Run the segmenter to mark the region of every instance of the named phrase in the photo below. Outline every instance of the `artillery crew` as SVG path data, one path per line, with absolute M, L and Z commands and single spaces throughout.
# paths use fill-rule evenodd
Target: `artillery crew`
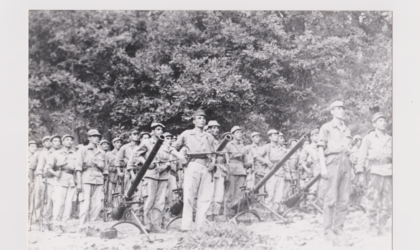
M 297 192 L 308 196 L 308 200 L 323 206 L 323 231 L 326 240 L 333 241 L 343 235 L 343 227 L 349 205 L 353 167 L 358 185 L 367 187 L 368 213 L 371 234 L 378 235 L 385 233 L 386 224 L 392 212 L 392 137 L 385 133 L 387 121 L 383 112 L 374 114 L 371 121 L 374 128 L 364 138 L 358 135 L 352 138 L 350 130 L 344 122 L 345 107 L 343 102 L 337 100 L 329 106 L 333 118 L 318 129 L 309 130 L 310 142 L 304 144 L 304 139 L 291 138 L 285 147 L 284 134 L 275 129 L 269 129 L 267 133 L 269 143 L 262 145 L 262 133 L 252 132 L 249 137 L 244 137 L 245 127 L 233 126 L 229 132 L 220 136 L 221 126 L 215 119 L 208 122 L 206 113 L 199 108 L 192 116 L 194 128 L 186 130 L 177 136 L 165 131 L 166 126 L 158 122 L 151 123 L 151 133 L 132 128 L 129 132 L 129 142 L 123 146 L 123 137 L 117 136 L 110 143 L 102 137 L 98 130 L 92 128 L 87 132 L 88 144 L 75 147 L 73 135 L 55 135 L 42 137 L 43 150 L 36 152 L 36 141 L 29 141 L 28 170 L 30 224 L 34 220 L 49 229 L 61 232 L 75 232 L 68 226 L 71 214 L 79 200 L 79 220 L 78 231 L 83 232 L 88 225 L 99 218 L 102 210 L 105 217 L 110 206 L 118 207 L 121 200 L 134 201 L 142 214 L 146 231 L 154 233 L 167 232 L 162 228 L 164 213 L 170 213 L 176 192 L 182 189 L 182 219 L 180 230 L 187 231 L 204 227 L 209 215 L 229 220 L 240 212 L 243 198 L 255 194 L 257 212 L 272 213 L 279 217 L 292 207 L 287 201 Z M 138 185 L 134 197 L 126 197 L 131 185 Z M 157 151 L 153 151 L 158 140 L 164 140 Z M 149 157 L 151 162 L 146 171 L 142 168 Z M 113 195 L 118 193 L 125 198 L 113 200 Z M 144 175 L 139 183 L 139 176 L 143 171 Z M 320 175 L 319 182 L 313 178 Z

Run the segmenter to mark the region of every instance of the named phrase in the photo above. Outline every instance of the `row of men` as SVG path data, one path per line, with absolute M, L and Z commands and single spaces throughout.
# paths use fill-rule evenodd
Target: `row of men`
M 147 197 L 144 206 L 144 218 L 147 230 L 160 232 L 159 223 L 150 221 L 150 209 L 157 208 L 160 212 L 164 209 L 167 190 L 176 187 L 170 173 L 171 169 L 178 172 L 181 166 L 185 166 L 182 186 L 184 203 L 181 230 L 191 230 L 195 226 L 202 227 L 208 214 L 219 214 L 223 203 L 226 214 L 235 212 L 229 211 L 233 202 L 243 195 L 242 186 L 251 186 L 260 180 L 286 153 L 283 134 L 273 129 L 267 132 L 270 143 L 260 146 L 261 134 L 255 132 L 251 134 L 253 144 L 246 146 L 242 143 L 243 131 L 239 126 L 234 126 L 230 132 L 234 138 L 224 149 L 225 155 L 213 153 L 222 140 L 219 136 L 220 125 L 215 121 L 211 121 L 207 124 L 209 133 L 204 131 L 207 121 L 205 111 L 197 110 L 193 117 L 194 129 L 184 131 L 174 143 L 170 138 L 163 144 L 146 174 L 139 190 L 140 197 Z M 70 206 L 76 188 L 79 193 L 80 209 L 80 229 L 87 220 L 96 220 L 102 207 L 103 192 L 101 188 L 105 179 L 116 185 L 116 176 L 124 176 L 125 191 L 129 188 L 137 170 L 144 162 L 165 128 L 162 123 L 152 123 L 152 132 L 140 141 L 138 130 L 131 130 L 131 142 L 119 148 L 121 140 L 117 138 L 113 140 L 114 150 L 106 153 L 98 147 L 101 135 L 96 129 L 88 132 L 89 145 L 80 147 L 76 153 L 71 147 L 72 136 L 67 135 L 62 137 L 64 148 L 57 151 L 44 150 L 45 157 L 40 156 L 34 173 L 36 198 L 40 194 L 36 191 L 42 180 L 42 167 L 54 177 L 46 180 L 48 197 L 50 197 L 48 183 L 54 191 L 52 199 L 58 208 L 53 209 L 54 223 L 62 228 L 69 214 L 66 204 Z M 287 196 L 295 166 L 299 164 L 306 174 L 306 179 L 321 172 L 322 184 L 315 188 L 324 205 L 324 231 L 326 238 L 330 240 L 341 234 L 349 201 L 351 186 L 351 132 L 343 122 L 345 110 L 344 104 L 338 101 L 331 104 L 332 121 L 311 132 L 311 144 L 304 147 L 301 152 L 281 168 L 265 185 L 265 191 L 268 195 L 264 203 L 273 209 L 280 212 L 284 209 L 282 203 Z M 372 119 L 374 129 L 362 141 L 355 167 L 360 183 L 364 182 L 363 174 L 370 168 L 370 176 L 368 197 L 370 202 L 368 211 L 372 230 L 381 231 L 390 215 L 392 193 L 392 138 L 385 134 L 386 120 L 382 113 L 376 113 Z M 251 171 L 255 171 L 255 182 L 250 184 L 248 177 Z M 48 218 L 51 204 L 47 203 L 43 218 Z M 51 137 L 52 147 L 60 137 Z M 193 223 L 193 209 L 197 213 Z M 61 219 L 59 214 L 60 210 L 64 211 Z M 35 208 L 40 207 L 35 200 Z M 76 184 L 73 176 L 76 171 Z M 174 161 L 178 167 L 173 168 Z M 43 166 L 42 161 L 48 161 Z

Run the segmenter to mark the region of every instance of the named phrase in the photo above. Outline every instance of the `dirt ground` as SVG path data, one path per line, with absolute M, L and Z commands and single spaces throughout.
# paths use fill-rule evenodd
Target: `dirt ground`
M 388 231 L 385 235 L 379 236 L 370 236 L 367 232 L 368 224 L 366 214 L 357 211 L 348 214 L 344 229 L 347 240 L 347 246 L 335 246 L 330 242 L 325 241 L 322 236 L 322 216 L 305 215 L 305 218 L 298 218 L 289 224 L 282 224 L 272 221 L 259 222 L 248 225 L 235 225 L 225 222 L 211 223 L 208 227 L 220 228 L 222 227 L 227 228 L 232 227 L 232 231 L 240 229 L 255 235 L 259 235 L 260 239 L 263 239 L 249 247 L 249 249 L 286 249 L 291 250 L 295 249 L 302 250 L 324 249 L 323 250 L 335 249 L 388 250 L 392 250 L 392 242 L 391 225 L 387 226 Z M 196 233 L 188 232 L 184 233 L 177 231 L 171 230 L 164 234 L 151 234 L 151 239 L 160 239 L 164 241 L 148 242 L 145 236 L 140 233 L 138 229 L 131 225 L 125 225 L 117 226 L 118 233 L 118 237 L 114 239 L 102 239 L 98 236 L 94 236 L 88 237 L 84 234 L 78 233 L 62 233 L 50 231 L 42 232 L 38 232 L 38 226 L 34 225 L 31 232 L 28 232 L 28 249 L 32 250 L 55 249 L 96 249 L 100 250 L 145 249 L 184 249 L 193 248 L 210 249 L 213 247 L 206 246 L 206 236 L 195 246 L 182 244 L 185 239 L 201 239 Z M 115 224 L 115 221 L 106 222 L 100 221 L 96 221 L 90 225 L 102 230 Z M 78 220 L 71 220 L 70 224 L 76 227 Z M 230 247 L 221 249 L 236 249 L 235 245 L 230 245 Z M 215 239 L 209 237 L 208 240 Z

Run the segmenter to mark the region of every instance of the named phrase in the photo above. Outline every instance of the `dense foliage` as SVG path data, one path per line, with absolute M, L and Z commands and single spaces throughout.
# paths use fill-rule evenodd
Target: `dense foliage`
M 346 103 L 349 112 L 347 122 L 354 133 L 365 134 L 371 126 L 369 120 L 371 113 L 380 110 L 392 117 L 392 17 L 390 12 L 302 12 L 280 11 L 29 11 L 29 138 L 38 140 L 46 134 L 71 133 L 75 135 L 78 142 L 83 141 L 87 128 L 98 128 L 107 139 L 120 135 L 124 136 L 127 130 L 135 126 L 147 131 L 152 121 L 164 122 L 170 132 L 178 133 L 192 125 L 189 119 L 193 111 L 199 107 L 205 109 L 210 119 L 216 119 L 226 132 L 234 125 L 242 125 L 249 131 L 265 132 L 269 128 L 279 129 L 288 137 L 295 136 L 321 125 L 331 118 L 327 108 L 332 101 L 340 99 Z

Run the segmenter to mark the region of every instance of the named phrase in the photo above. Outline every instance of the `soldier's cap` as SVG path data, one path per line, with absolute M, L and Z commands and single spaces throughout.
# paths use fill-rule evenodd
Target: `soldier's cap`
M 379 112 L 375 113 L 372 117 L 372 123 L 374 123 L 377 119 L 382 118 L 386 118 L 385 116 L 382 112 Z
M 218 124 L 218 122 L 214 120 L 210 120 L 212 121 L 208 121 L 210 122 L 206 125 L 209 127 L 215 126 L 219 126 L 220 128 L 220 124 Z
M 299 140 L 296 138 L 292 138 L 288 140 L 287 144 L 290 145 L 291 145 L 292 142 L 295 141 L 297 142 Z
M 50 137 L 50 141 L 52 142 L 54 138 L 59 138 L 61 141 L 61 137 L 58 135 L 54 135 Z
M 170 134 L 172 133 L 166 132 L 162 135 L 166 138 L 167 137 L 171 137 L 174 135 Z
M 47 140 L 50 141 L 51 139 L 51 137 L 50 136 L 46 136 L 42 138 L 42 143 Z
M 74 141 L 74 137 L 72 135 L 66 134 L 67 135 L 63 135 L 61 139 L 63 142 L 64 140 L 64 139 L 69 137 L 73 139 Z
M 87 134 L 89 136 L 87 137 L 98 135 L 96 136 L 101 136 L 101 134 L 97 131 L 99 130 L 94 129 L 90 129 Z
M 234 126 L 235 127 L 232 127 L 231 132 L 233 135 L 236 131 L 241 130 L 242 132 L 242 128 L 238 126 Z
M 209 128 L 208 124 L 207 126 L 206 124 L 203 129 L 205 131 L 207 131 Z
M 154 129 L 154 128 L 159 126 L 163 128 L 164 128 L 166 127 L 162 124 L 157 122 L 153 122 L 151 125 L 151 128 Z
M 258 132 L 254 132 L 251 134 L 251 138 L 257 135 L 261 135 L 262 134 Z
M 333 102 L 330 106 L 330 110 L 331 110 L 335 107 L 345 107 L 344 103 L 341 101 L 337 101 Z
M 319 134 L 319 129 L 315 129 L 311 131 L 310 134 L 311 136 L 317 134 Z
M 269 136 L 272 134 L 280 134 L 279 131 L 275 130 L 276 129 L 272 129 L 268 131 L 267 134 Z M 281 135 L 283 135 L 282 133 Z
M 112 143 L 115 143 L 117 141 L 121 141 L 122 143 L 122 139 L 118 137 L 114 138 L 112 141 Z
M 353 138 L 353 140 L 360 139 L 358 140 L 362 140 L 362 137 L 359 135 L 355 135 Z
M 196 116 L 202 116 L 207 117 L 207 116 L 204 111 L 205 110 L 199 109 L 193 114 L 194 119 Z
M 32 140 L 28 142 L 28 145 L 34 144 L 37 145 L 36 141 Z
M 107 143 L 109 146 L 110 143 L 106 140 L 104 139 L 100 141 L 100 145 L 104 143 Z
M 130 134 L 137 133 L 139 133 L 139 130 L 137 128 L 133 128 L 130 130 Z
M 140 133 L 140 137 L 141 137 L 146 134 L 150 136 L 150 133 L 148 132 L 143 131 Z

